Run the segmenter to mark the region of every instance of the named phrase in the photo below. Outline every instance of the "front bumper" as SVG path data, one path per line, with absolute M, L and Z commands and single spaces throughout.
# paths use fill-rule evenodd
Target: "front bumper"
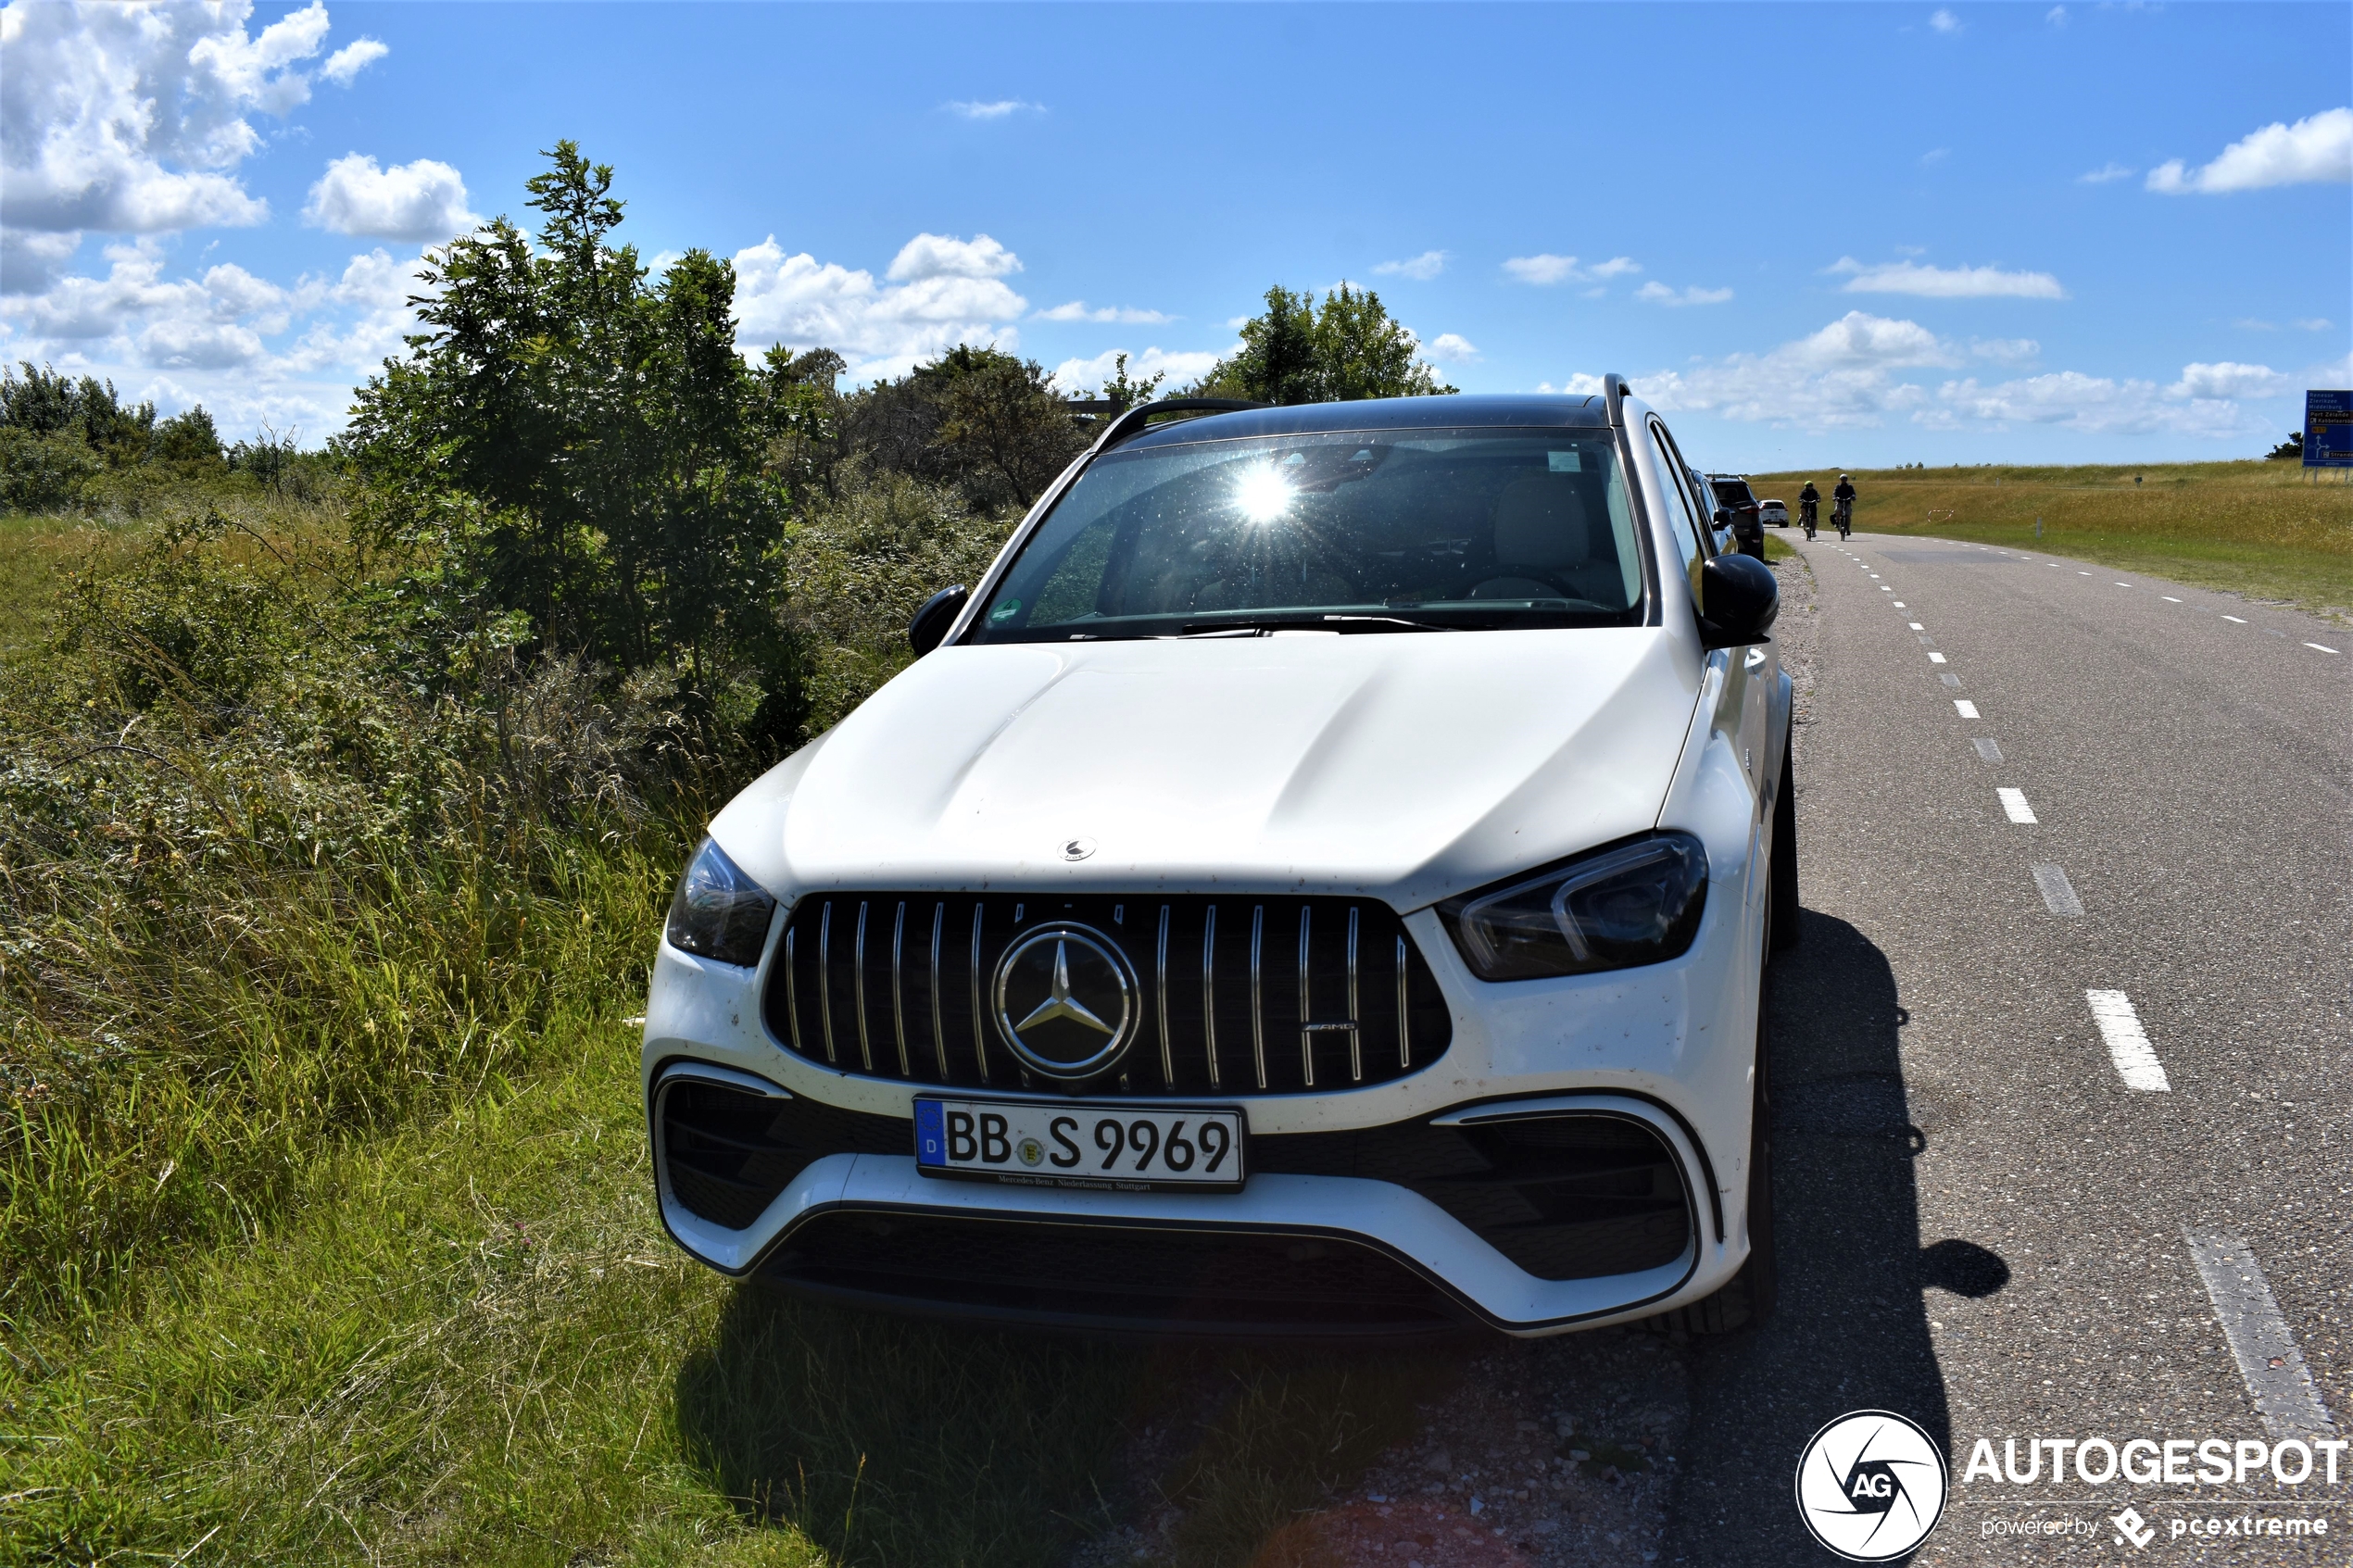
M 1402 1279 L 1423 1299 L 1404 1319 L 1467 1321 L 1528 1336 L 1645 1317 L 1703 1298 L 1729 1281 L 1747 1256 L 1746 1191 L 1764 887 L 1762 827 L 1748 806 L 1719 783 L 1731 829 L 1710 834 L 1710 906 L 1693 947 L 1678 960 L 1629 972 L 1498 985 L 1470 976 L 1431 910 L 1406 917 L 1452 1011 L 1453 1045 L 1439 1062 L 1390 1082 L 1327 1094 L 1218 1097 L 1245 1111 L 1254 1153 L 1249 1185 L 1239 1194 L 1117 1193 L 972 1185 L 919 1176 L 912 1156 L 912 1100 L 922 1085 L 839 1072 L 783 1048 L 761 1017 L 763 973 L 660 950 L 643 1047 L 649 1114 L 674 1074 L 709 1076 L 844 1121 L 832 1144 L 812 1143 L 775 1183 L 738 1196 L 723 1226 L 681 1201 L 663 1147 L 662 1117 L 651 1115 L 665 1225 L 682 1247 L 712 1267 L 848 1300 L 975 1318 L 1093 1327 L 1189 1323 L 1252 1333 L 1267 1324 L 1228 1300 L 1202 1312 L 1199 1291 L 1173 1317 L 1131 1299 L 1126 1311 L 1086 1280 L 1038 1281 L 1027 1291 L 968 1269 L 947 1284 L 845 1263 L 858 1247 L 844 1227 L 862 1225 L 877 1255 L 905 1256 L 912 1246 L 890 1227 L 942 1225 L 934 1252 L 980 1253 L 975 1236 L 1015 1237 L 1038 1258 L 1056 1256 L 1044 1241 L 1094 1234 L 1102 1246 L 1069 1248 L 1116 1273 L 1112 1256 L 1139 1234 L 1157 1232 L 1174 1248 L 1233 1244 L 1203 1267 L 1217 1279 L 1312 1249 L 1292 1295 L 1322 1301 L 1321 1322 L 1349 1331 L 1382 1315 L 1350 1311 L 1347 1298 L 1402 1298 Z M 1639 1123 L 1665 1151 L 1686 1211 L 1679 1251 L 1629 1269 L 1571 1276 L 1515 1262 L 1503 1232 L 1363 1160 L 1339 1166 L 1281 1153 L 1340 1136 L 1369 1138 L 1538 1106 Z M 1312 1251 L 1317 1245 L 1345 1255 L 1354 1274 Z M 1277 1280 L 1256 1298 L 1273 1303 L 1287 1288 Z

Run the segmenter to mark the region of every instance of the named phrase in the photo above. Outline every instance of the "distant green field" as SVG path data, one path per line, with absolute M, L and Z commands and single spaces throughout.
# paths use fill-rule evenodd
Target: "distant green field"
M 1852 470 L 1858 494 L 1855 525 L 1863 532 L 1932 534 L 2048 551 L 2300 607 L 2341 620 L 2353 620 L 2353 484 L 2335 472 L 2310 479 L 2299 464 L 2247 461 L 2126 467 L 1992 467 Z M 1827 497 L 1840 470 L 1752 475 L 1755 493 L 1790 501 L 1811 477 Z

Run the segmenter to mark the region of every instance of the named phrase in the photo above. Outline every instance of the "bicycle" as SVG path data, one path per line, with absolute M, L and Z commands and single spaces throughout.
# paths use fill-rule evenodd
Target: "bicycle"
M 1818 523 L 1818 504 L 1811 501 L 1801 502 L 1801 519 L 1806 538 L 1810 542 L 1816 538 Z
M 1852 500 L 1842 500 L 1835 505 L 1833 520 L 1843 541 L 1850 538 L 1852 528 Z

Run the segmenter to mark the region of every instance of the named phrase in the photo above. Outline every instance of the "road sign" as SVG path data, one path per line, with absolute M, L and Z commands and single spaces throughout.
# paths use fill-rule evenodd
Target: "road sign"
M 2353 468 L 2353 390 L 2308 390 L 2302 460 L 2305 467 Z

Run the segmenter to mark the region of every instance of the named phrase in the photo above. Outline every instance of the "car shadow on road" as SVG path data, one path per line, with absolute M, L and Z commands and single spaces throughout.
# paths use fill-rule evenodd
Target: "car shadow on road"
M 1891 1410 L 1919 1423 L 1951 1458 L 1947 1398 L 1931 1332 L 1924 1292 L 1931 1286 L 1969 1296 L 1990 1295 L 2008 1283 L 2008 1267 L 1994 1253 L 1959 1238 L 1921 1245 L 1913 1161 L 1927 1145 L 1909 1110 L 1898 1045 L 1907 1016 L 1885 956 L 1861 931 L 1840 920 L 1806 910 L 1799 947 L 1781 956 L 1768 979 L 1780 1308 L 1764 1326 L 1721 1339 L 1692 1342 L 1693 1421 L 1663 1558 L 1695 1564 L 1819 1563 L 1832 1559 L 1803 1528 L 1793 1493 L 1799 1457 L 1809 1438 L 1829 1421 L 1857 1409 Z

